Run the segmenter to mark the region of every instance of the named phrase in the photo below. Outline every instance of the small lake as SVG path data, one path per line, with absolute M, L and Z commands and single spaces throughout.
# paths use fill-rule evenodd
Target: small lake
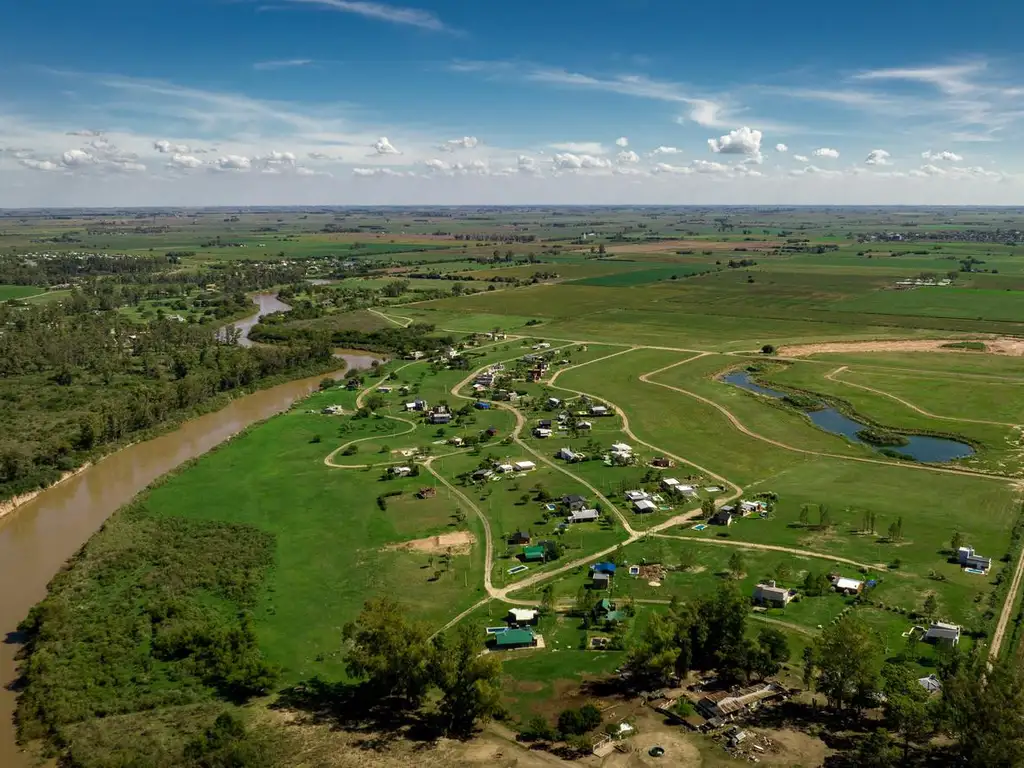
M 967 457 L 975 453 L 971 445 L 948 439 L 901 433 L 909 441 L 907 445 L 885 447 L 890 450 L 921 462 L 939 463 Z M 877 451 L 883 448 L 862 440 L 856 433 L 869 426 L 849 418 L 834 408 L 826 407 L 819 410 L 803 411 L 815 425 L 828 432 L 845 436 L 854 442 L 866 445 Z M 762 395 L 779 399 L 784 398 L 787 394 L 760 385 L 753 381 L 746 371 L 735 371 L 720 377 L 723 381 Z

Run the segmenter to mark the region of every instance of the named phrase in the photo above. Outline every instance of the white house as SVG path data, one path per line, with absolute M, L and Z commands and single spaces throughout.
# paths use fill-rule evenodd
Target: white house
M 608 407 L 601 405 L 595 405 L 590 407 L 589 411 L 592 416 L 604 416 L 608 414 Z
M 566 519 L 566 522 L 570 523 L 575 523 L 595 521 L 599 520 L 599 513 L 597 509 L 582 509 L 571 513 Z
M 627 444 L 621 443 L 616 443 L 611 445 L 611 452 L 614 454 L 621 454 L 628 455 L 632 453 L 632 447 Z
M 514 471 L 515 467 L 511 464 L 505 463 L 496 463 L 494 466 L 494 470 L 502 474 L 506 474 Z
M 591 430 L 592 426 L 591 422 L 587 421 L 581 421 L 577 423 L 576 428 L 579 430 Z
M 532 470 L 536 468 L 536 464 L 534 462 L 526 460 L 515 462 L 513 466 L 516 471 L 528 471 Z
M 541 427 L 537 427 L 533 429 L 533 435 L 538 438 L 549 438 L 552 434 L 552 430 L 548 428 Z
M 412 471 L 410 467 L 406 466 L 396 466 L 389 469 L 390 474 L 397 477 L 404 477 L 410 475 Z
M 635 501 L 633 505 L 635 512 L 641 514 L 657 511 L 657 505 L 652 501 L 648 499 L 640 499 L 642 500 Z
M 571 448 L 563 447 L 556 455 L 556 457 L 571 462 L 579 461 L 585 458 L 584 454 L 573 451 Z
M 630 501 L 634 502 L 647 499 L 649 498 L 649 494 L 645 491 L 641 490 L 627 490 L 624 495 Z
M 767 505 L 761 501 L 741 501 L 739 506 L 741 514 L 745 516 L 749 514 L 758 514 L 767 511 Z
M 833 586 L 836 591 L 842 593 L 849 595 L 857 594 L 861 592 L 863 588 L 863 582 L 858 580 L 841 577 L 837 577 L 833 582 Z
M 753 594 L 753 600 L 756 604 L 763 605 L 780 606 L 784 607 L 792 599 L 793 594 L 784 588 L 778 587 L 775 581 L 769 581 L 766 583 L 758 583 L 755 587 Z
M 667 491 L 672 492 L 678 492 L 681 485 L 677 479 L 673 478 L 664 478 L 661 482 L 662 487 Z
M 531 624 L 535 622 L 537 618 L 538 613 L 535 609 L 517 608 L 513 608 L 508 611 L 507 621 L 511 624 Z
M 561 405 L 561 400 L 557 398 L 553 397 L 548 397 L 547 404 L 552 407 L 557 407 Z
M 960 638 L 961 628 L 957 625 L 940 622 L 934 622 L 929 628 L 923 637 L 923 641 L 939 644 L 954 646 L 958 645 Z

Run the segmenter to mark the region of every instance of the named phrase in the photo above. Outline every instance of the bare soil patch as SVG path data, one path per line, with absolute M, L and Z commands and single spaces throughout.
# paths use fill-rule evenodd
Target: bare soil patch
M 778 354 L 783 357 L 801 357 L 818 354 L 872 352 L 916 352 L 920 351 L 963 354 L 966 350 L 944 347 L 944 345 L 960 342 L 965 339 L 922 340 L 889 340 L 838 342 L 831 342 L 786 346 L 778 348 Z M 1000 337 L 983 340 L 987 348 L 987 352 L 973 352 L 973 354 L 999 354 L 1011 356 L 1024 356 L 1024 339 L 1009 337 Z
M 823 765 L 826 757 L 831 751 L 821 740 L 806 733 L 790 729 L 773 729 L 765 730 L 757 729 L 771 739 L 780 749 L 780 753 L 761 760 L 767 764 L 811 766 Z
M 411 551 L 432 554 L 441 554 L 451 550 L 452 554 L 461 555 L 469 553 L 476 542 L 475 536 L 470 531 L 457 531 L 391 545 L 386 549 Z
M 617 245 L 607 248 L 607 253 L 649 253 L 672 252 L 679 250 L 691 250 L 698 252 L 705 250 L 716 251 L 733 251 L 739 248 L 750 250 L 760 250 L 778 247 L 779 243 L 771 241 L 732 241 L 674 240 L 630 245 Z

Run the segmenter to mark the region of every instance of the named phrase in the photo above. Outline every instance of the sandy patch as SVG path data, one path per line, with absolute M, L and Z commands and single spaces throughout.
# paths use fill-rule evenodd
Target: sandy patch
M 732 241 L 673 240 L 659 242 L 612 246 L 607 248 L 607 253 L 648 253 L 671 252 L 679 250 L 692 250 L 696 253 L 707 250 L 712 251 L 733 251 L 739 248 L 750 250 L 775 248 L 779 246 L 779 242 L 761 241 Z
M 452 554 L 459 555 L 468 554 L 476 540 L 473 534 L 467 531 L 459 531 L 391 545 L 385 548 L 391 550 L 402 550 L 433 554 L 441 554 L 451 550 Z
M 684 737 L 677 726 L 674 731 L 670 730 L 663 726 L 655 726 L 656 731 L 642 730 L 635 738 L 629 739 L 626 743 L 630 749 L 629 753 L 614 752 L 603 760 L 601 764 L 602 768 L 640 768 L 648 766 L 683 766 L 695 768 L 703 763 L 698 748 Z M 650 756 L 649 749 L 657 744 L 665 749 L 665 755 L 659 758 Z
M 966 350 L 944 347 L 944 345 L 965 341 L 962 339 L 946 339 L 944 340 L 891 340 L 832 342 L 783 346 L 778 349 L 778 354 L 783 357 L 800 357 L 818 354 L 872 352 L 915 352 L 920 351 L 950 353 L 962 353 Z M 1024 339 L 1009 337 L 982 339 L 987 347 L 987 353 L 1014 356 L 1024 356 Z
M 826 756 L 833 752 L 821 740 L 803 732 L 789 729 L 771 729 L 765 730 L 757 729 L 772 740 L 779 749 L 779 753 L 762 758 L 762 762 L 772 765 L 824 765 Z

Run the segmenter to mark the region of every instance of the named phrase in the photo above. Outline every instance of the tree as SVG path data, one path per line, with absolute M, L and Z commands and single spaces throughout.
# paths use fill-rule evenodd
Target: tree
M 991 662 L 989 667 L 988 653 L 981 653 L 962 664 L 956 673 L 943 682 L 943 718 L 946 730 L 958 740 L 961 753 L 971 764 L 994 766 L 1018 766 L 1024 764 L 1024 731 L 1020 726 L 1024 713 L 1024 672 L 1012 655 Z
M 856 754 L 856 765 L 860 768 L 890 768 L 897 764 L 897 755 L 888 731 L 882 727 L 873 730 L 861 741 Z
M 734 578 L 738 578 L 742 576 L 744 572 L 744 568 L 745 564 L 742 552 L 737 549 L 731 555 L 728 562 L 728 569 L 730 573 Z
M 819 522 L 819 528 L 825 529 L 831 526 L 831 517 L 829 509 L 826 504 L 818 504 Z
M 790 657 L 790 650 L 785 634 L 779 629 L 772 627 L 766 627 L 760 631 L 758 638 L 758 642 L 760 646 L 768 651 L 772 660 L 780 663 L 784 663 L 788 661 Z
M 894 522 L 890 524 L 888 531 L 888 539 L 890 543 L 895 543 L 899 541 L 899 535 L 900 535 L 898 523 L 894 521 Z
M 929 593 L 925 599 L 923 606 L 923 611 L 926 616 L 933 616 L 937 608 L 937 601 L 934 593 Z
M 345 658 L 346 670 L 352 678 L 363 680 L 371 695 L 377 698 L 389 697 L 412 708 L 418 706 L 426 693 L 430 679 L 429 663 L 430 649 L 427 642 L 427 631 L 422 625 L 408 619 L 406 609 L 396 602 L 383 596 L 366 602 L 357 620 L 343 628 L 343 637 L 350 646 Z
M 774 354 L 776 350 L 774 346 L 770 344 L 765 344 L 761 349 L 762 354 L 769 355 Z
M 641 685 L 648 683 L 656 687 L 666 682 L 675 670 L 677 659 L 679 655 L 679 648 L 676 642 L 676 626 L 672 616 L 653 612 L 639 639 L 630 648 L 625 667 Z
M 805 526 L 809 525 L 810 505 L 806 504 L 802 504 L 800 508 L 799 513 L 799 521 L 801 525 Z
M 830 585 L 827 576 L 820 572 L 808 571 L 803 582 L 803 591 L 806 596 L 821 596 L 827 593 Z
M 791 568 L 787 562 L 783 561 L 776 566 L 774 571 L 774 575 L 777 582 L 782 583 L 787 582 L 790 578 L 792 574 Z
M 440 633 L 433 641 L 429 677 L 440 690 L 442 697 L 439 708 L 445 731 L 450 736 L 465 737 L 471 734 L 479 721 L 488 719 L 501 710 L 500 691 L 501 663 L 493 654 L 481 655 L 476 634 L 469 625 L 461 624 L 455 631 L 452 640 Z
M 550 724 L 545 717 L 539 715 L 535 715 L 527 722 L 525 726 L 519 733 L 525 741 L 555 741 L 558 737 L 558 733 Z
M 883 688 L 886 698 L 884 709 L 887 722 L 904 739 L 903 761 L 907 762 L 911 742 L 919 742 L 925 740 L 933 729 L 933 720 L 929 705 L 929 694 L 917 681 L 917 675 L 907 662 L 885 665 L 882 670 Z
M 711 499 L 704 499 L 701 503 L 701 512 L 702 518 L 706 519 L 715 514 L 715 508 L 716 510 L 715 502 Z
M 543 611 L 548 614 L 553 613 L 555 608 L 555 597 L 553 585 L 547 583 L 542 590 L 541 595 L 541 606 Z
M 842 713 L 849 707 L 859 710 L 868 702 L 876 687 L 876 671 L 873 663 L 878 651 L 876 639 L 864 622 L 853 614 L 848 614 L 824 630 L 816 640 L 814 653 L 816 677 L 815 684 L 818 691 L 824 693 L 830 706 Z
M 960 548 L 964 546 L 964 537 L 959 531 L 955 531 L 952 536 L 950 542 L 950 547 L 953 554 L 956 554 Z

